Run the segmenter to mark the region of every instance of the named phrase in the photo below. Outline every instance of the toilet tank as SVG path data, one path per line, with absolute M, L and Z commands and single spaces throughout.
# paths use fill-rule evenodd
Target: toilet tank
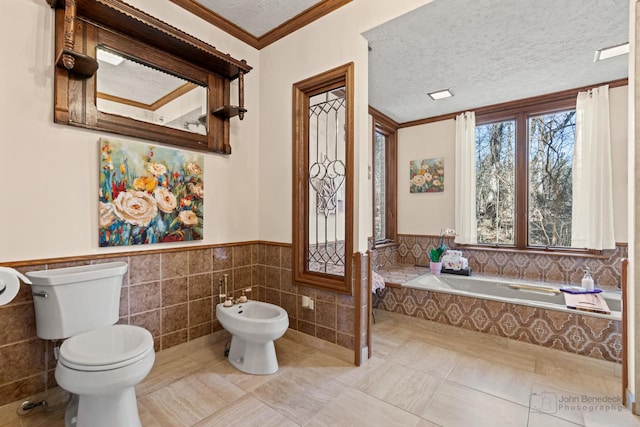
M 37 336 L 43 339 L 54 340 L 67 338 L 86 331 L 115 324 L 119 317 L 120 295 L 123 277 L 127 270 L 127 262 L 111 262 L 99 264 L 29 272 L 25 274 L 31 282 L 35 311 Z

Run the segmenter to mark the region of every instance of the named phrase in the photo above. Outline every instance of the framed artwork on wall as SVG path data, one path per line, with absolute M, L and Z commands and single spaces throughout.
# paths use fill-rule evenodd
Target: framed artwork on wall
M 419 193 L 442 192 L 444 191 L 444 158 L 432 158 L 434 159 L 414 160 L 410 161 L 410 193 Z
M 99 217 L 99 243 L 101 247 L 134 245 L 181 241 L 203 240 L 204 166 L 204 158 L 203 154 L 176 149 L 170 149 L 142 143 L 125 142 L 102 138 L 100 142 Z

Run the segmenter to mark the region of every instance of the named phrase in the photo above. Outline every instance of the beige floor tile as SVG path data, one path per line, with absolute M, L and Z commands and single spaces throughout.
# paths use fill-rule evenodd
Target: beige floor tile
M 446 380 L 453 382 L 517 403 L 524 406 L 528 406 L 531 393 L 534 375 L 530 372 L 514 368 L 498 363 L 472 357 L 464 356 L 457 363 Z
M 195 425 L 197 427 L 235 426 L 242 427 L 296 427 L 297 425 L 288 419 L 250 395 L 246 395 L 228 406 L 216 412 Z
M 270 375 L 252 375 L 240 371 L 234 367 L 225 359 L 209 367 L 208 371 L 216 374 L 230 383 L 235 385 L 246 392 L 251 391 L 270 381 L 281 373 L 282 369 L 280 371 Z
M 616 404 L 610 405 L 605 404 L 601 406 L 592 408 L 583 412 L 585 427 L 609 427 L 613 426 L 618 427 L 640 427 L 640 417 L 634 415 L 626 408 Z
M 445 379 L 451 371 L 460 357 L 459 353 L 420 341 L 410 341 L 398 347 L 393 356 L 393 361 L 399 364 Z
M 189 353 L 188 358 L 199 364 L 201 366 L 206 366 L 216 364 L 226 359 L 224 355 L 225 348 L 226 342 L 218 342 L 203 348 L 197 349 L 193 352 Z
M 583 363 L 572 363 L 560 355 L 553 354 L 559 352 L 555 352 L 544 356 L 538 357 L 536 363 L 536 374 L 546 378 L 549 383 L 554 383 L 560 388 L 586 394 L 596 394 L 619 395 L 621 394 L 620 378 L 616 378 L 613 374 L 609 375 L 597 370 L 590 370 L 592 365 L 589 360 Z
M 527 427 L 572 427 L 581 426 L 581 424 L 576 424 L 554 416 L 542 413 L 530 413 L 528 422 Z
M 216 374 L 207 372 L 203 372 L 190 375 L 169 385 L 151 393 L 139 399 L 139 403 L 163 426 L 173 426 L 192 425 L 243 396 L 245 392 Z
M 358 384 L 357 388 L 361 391 L 411 413 L 420 416 L 425 412 L 434 396 L 443 383 L 443 379 L 390 362 L 371 372 Z
M 138 409 L 140 419 L 142 426 L 147 427 L 160 427 L 163 425 L 158 422 L 155 418 L 143 405 L 139 404 Z
M 441 425 L 449 427 L 513 427 L 526 426 L 528 417 L 528 408 L 461 385 L 445 382 L 433 399 L 423 418 Z
M 361 366 L 352 366 L 346 370 L 343 374 L 335 378 L 342 383 L 349 386 L 356 387 L 362 380 L 370 375 L 375 375 L 375 371 L 380 367 L 388 363 L 388 360 L 375 356 L 374 355 L 371 359 L 365 360 Z
M 400 409 L 357 390 L 347 388 L 342 393 L 315 416 L 306 426 L 311 427 L 352 427 L 357 426 L 378 427 L 403 427 L 416 426 L 420 420 L 417 416 L 408 413 Z
M 431 422 L 427 420 L 421 419 L 416 426 L 417 427 L 443 427 L 438 424 Z
M 264 403 L 274 409 L 282 415 L 301 425 L 305 424 L 338 395 L 346 387 L 341 383 L 337 382 L 326 375 L 315 372 L 310 369 L 300 369 L 298 370 L 290 370 L 280 375 L 254 390 L 253 394 Z
M 139 398 L 164 387 L 189 375 L 197 372 L 202 368 L 199 364 L 188 358 L 181 358 L 170 362 L 166 362 L 160 365 L 155 365 L 147 377 L 139 384 L 135 387 L 137 397 Z
M 560 418 L 575 424 L 583 425 L 584 421 L 581 408 L 577 408 L 574 402 L 579 402 L 583 395 L 572 391 L 555 386 L 553 382 L 549 382 L 549 378 L 536 377 L 533 384 L 530 402 L 530 413 L 535 414 L 551 415 L 556 418 Z

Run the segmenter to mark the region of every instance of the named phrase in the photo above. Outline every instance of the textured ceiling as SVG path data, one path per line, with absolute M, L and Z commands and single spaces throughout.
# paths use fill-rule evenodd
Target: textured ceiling
M 593 63 L 595 50 L 628 42 L 629 0 L 435 0 L 430 3 L 400 17 L 363 33 L 369 44 L 369 105 L 401 123 L 594 84 L 627 77 L 627 55 Z M 438 101 L 430 100 L 428 93 L 448 88 L 454 93 L 454 97 Z
M 320 2 L 319 0 L 196 0 L 197 2 L 229 21 L 232 22 L 254 36 L 259 37 Z

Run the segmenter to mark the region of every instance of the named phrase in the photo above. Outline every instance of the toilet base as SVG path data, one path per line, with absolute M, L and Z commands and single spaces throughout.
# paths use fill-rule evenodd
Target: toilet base
M 115 426 L 122 427 L 141 427 L 142 425 L 139 417 L 135 392 L 134 387 L 129 387 L 117 393 L 110 395 L 80 395 L 77 408 L 77 416 L 75 424 L 66 425 L 66 427 L 111 427 Z M 67 410 L 72 410 L 76 408 L 68 407 Z M 65 419 L 70 414 L 66 414 Z
M 265 375 L 272 374 L 278 371 L 278 364 L 275 350 L 274 341 L 270 341 L 262 343 L 249 342 L 233 334 L 228 357 L 229 363 L 237 369 L 248 374 L 261 375 Z

